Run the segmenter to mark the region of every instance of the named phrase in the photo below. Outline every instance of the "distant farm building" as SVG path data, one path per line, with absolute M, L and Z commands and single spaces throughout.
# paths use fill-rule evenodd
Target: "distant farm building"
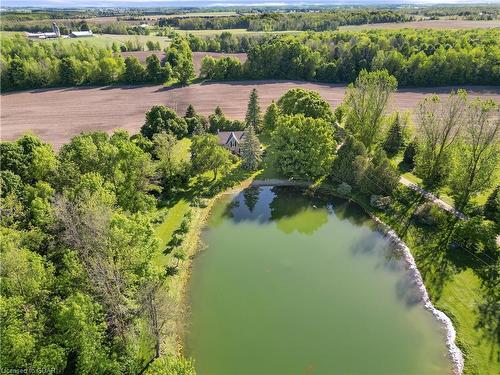
M 52 25 L 52 32 L 48 32 L 30 33 L 26 33 L 27 38 L 32 39 L 48 39 L 57 38 L 61 37 L 60 31 L 58 26 L 57 26 L 55 22 L 53 22 Z
M 72 38 L 90 37 L 93 37 L 93 34 L 91 30 L 87 30 L 89 31 L 74 31 L 70 32 L 69 36 Z
M 219 144 L 228 149 L 235 154 L 239 155 L 241 151 L 241 145 L 246 135 L 246 131 L 225 131 L 221 132 L 218 132 L 217 137 L 218 135 Z

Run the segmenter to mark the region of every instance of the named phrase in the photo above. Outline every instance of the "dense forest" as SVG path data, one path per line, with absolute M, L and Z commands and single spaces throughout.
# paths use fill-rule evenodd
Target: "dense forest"
M 131 35 L 149 35 L 151 30 L 146 27 L 141 27 L 138 21 L 135 25 L 128 22 L 118 21 L 112 21 L 111 18 L 109 22 L 99 23 L 84 19 L 58 19 L 54 20 L 50 19 L 44 19 L 35 21 L 27 20 L 3 21 L 0 25 L 0 30 L 7 31 L 45 32 L 52 32 L 52 22 L 56 22 L 60 29 L 61 34 L 65 35 L 70 33 L 72 31 L 82 31 L 91 30 L 96 34 L 108 34 Z
M 302 33 L 295 35 L 270 36 L 253 38 L 244 36 L 238 37 L 226 32 L 212 38 L 203 38 L 191 35 L 186 39 L 178 35 L 166 50 L 168 56 L 163 62 L 152 56 L 145 68 L 135 57 L 122 58 L 119 52 L 128 48 L 115 44 L 111 50 L 95 47 L 85 43 L 66 45 L 59 43 L 40 43 L 27 40 L 21 37 L 5 38 L 1 47 L 1 66 L 2 90 L 69 85 L 152 82 L 163 83 L 173 78 L 182 83 L 188 83 L 194 76 L 191 50 L 198 51 L 231 52 L 248 51 L 248 59 L 244 64 L 233 58 L 227 57 L 216 61 L 210 58 L 205 59 L 202 69 L 203 78 L 223 80 L 254 79 L 289 79 L 324 82 L 346 83 L 352 82 L 362 69 L 373 70 L 386 69 L 397 78 L 400 86 L 434 86 L 463 84 L 500 85 L 500 71 L 498 67 L 500 52 L 500 33 L 497 29 L 466 31 L 440 31 L 424 30 Z
M 187 42 L 183 39 L 174 39 L 169 48 L 164 61 L 160 61 L 157 56 L 153 54 L 147 58 L 145 67 L 135 56 L 124 58 L 119 53 L 120 49 L 117 44 L 111 49 L 99 48 L 86 43 L 69 44 L 57 43 L 39 43 L 30 41 L 20 36 L 4 39 L 1 48 L 1 72 L 2 90 L 46 87 L 59 85 L 66 86 L 74 86 L 92 84 L 132 83 L 164 83 L 173 78 L 184 84 L 194 77 L 194 70 L 191 51 Z
M 412 19 L 412 18 L 390 10 L 341 10 L 333 12 L 314 12 L 292 13 L 269 13 L 258 15 L 244 15 L 220 17 L 182 17 L 160 18 L 158 22 L 159 26 L 168 26 L 178 28 L 182 30 L 210 30 L 233 29 L 247 29 L 250 31 L 283 31 L 288 30 L 309 31 L 307 30 L 318 31 L 335 30 L 338 26 L 347 25 L 354 25 L 371 23 L 392 22 L 404 22 Z
M 52 21 L 56 21 L 64 34 L 71 30 L 85 30 L 90 28 L 97 33 L 120 34 L 147 34 L 151 29 L 138 27 L 142 22 L 153 26 L 155 31 L 163 31 L 167 28 L 174 28 L 184 30 L 203 30 L 246 29 L 250 31 L 283 31 L 287 30 L 306 31 L 334 31 L 338 26 L 368 24 L 387 22 L 403 22 L 421 19 L 437 19 L 444 18 L 474 20 L 494 20 L 498 18 L 500 7 L 492 5 L 462 6 L 399 7 L 375 8 L 335 6 L 316 6 L 308 9 L 266 6 L 262 7 L 256 5 L 249 7 L 199 8 L 123 8 L 60 10 L 43 10 L 33 9 L 2 12 L 2 20 L 0 30 L 11 31 L 50 31 Z
M 500 73 L 498 66 L 500 51 L 500 34 L 498 30 L 451 31 L 411 30 L 397 31 L 339 32 L 306 33 L 270 37 L 257 43 L 248 43 L 248 59 L 239 70 L 242 76 L 232 76 L 223 72 L 213 72 L 214 76 L 224 76 L 228 79 L 248 78 L 255 79 L 287 79 L 310 80 L 325 82 L 352 82 L 362 69 L 374 70 L 386 69 L 397 78 L 400 86 L 432 86 L 462 84 L 500 84 Z M 190 45 L 203 49 L 203 43 L 191 36 Z M 224 37 L 224 46 L 231 46 L 234 40 L 229 34 Z M 206 47 L 212 42 L 206 41 Z M 225 69 L 221 63 L 220 69 Z

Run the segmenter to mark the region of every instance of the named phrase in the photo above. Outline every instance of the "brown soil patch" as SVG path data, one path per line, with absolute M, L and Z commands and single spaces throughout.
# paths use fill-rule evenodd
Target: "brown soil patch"
M 58 148 L 73 136 L 85 131 L 103 131 L 110 132 L 114 129 L 123 128 L 132 133 L 137 132 L 143 124 L 145 112 L 156 104 L 165 104 L 175 109 L 179 114 L 183 114 L 188 104 L 193 104 L 196 110 L 205 115 L 211 114 L 218 104 L 228 117 L 234 119 L 244 119 L 249 95 L 253 87 L 258 89 L 261 105 L 263 109 L 274 99 L 278 98 L 287 90 L 297 87 L 318 91 L 323 97 L 335 107 L 343 100 L 345 89 L 343 85 L 320 84 L 290 81 L 245 81 L 247 82 L 204 83 L 178 88 L 166 88 L 157 85 L 149 86 L 125 86 L 66 88 L 25 91 L 0 95 L 1 113 L 1 131 L 0 136 L 2 140 L 13 140 L 29 130 Z M 445 95 L 455 88 L 449 87 L 399 90 L 394 96 L 391 103 L 391 109 L 407 110 L 414 108 L 418 102 L 426 96 L 434 93 Z M 500 87 L 465 87 L 469 92 L 471 97 L 479 96 L 500 101 Z

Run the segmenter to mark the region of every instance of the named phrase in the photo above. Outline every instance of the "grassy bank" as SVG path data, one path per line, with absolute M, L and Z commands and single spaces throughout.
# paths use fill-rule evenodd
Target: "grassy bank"
M 176 312 L 174 319 L 170 323 L 170 329 L 163 343 L 164 350 L 169 353 L 182 351 L 182 339 L 188 308 L 185 302 L 185 295 L 191 267 L 191 262 L 197 251 L 201 248 L 200 235 L 214 204 L 222 194 L 236 193 L 249 185 L 255 175 L 246 171 L 241 167 L 241 163 L 237 162 L 230 167 L 224 175 L 219 175 L 215 181 L 211 172 L 192 178 L 189 183 L 187 188 L 179 192 L 171 201 L 167 202 L 166 207 L 159 214 L 164 216 L 162 222 L 156 226 L 155 231 L 160 244 L 160 249 L 165 249 L 188 214 L 190 219 L 188 232 L 183 235 L 182 243 L 174 249 L 162 252 L 156 259 L 156 265 L 165 269 L 170 267 L 173 273 L 167 280 L 169 295 L 173 300 Z M 189 148 L 190 140 L 185 139 L 179 143 L 177 153 L 182 158 L 189 157 Z M 179 261 L 173 256 L 174 252 L 180 250 L 185 254 L 184 260 Z
M 351 197 L 360 204 L 369 212 L 380 218 L 393 229 L 397 232 L 398 236 L 408 245 L 416 262 L 434 306 L 448 315 L 452 321 L 457 333 L 457 344 L 464 354 L 465 363 L 464 374 L 498 374 L 500 370 L 498 359 L 500 347 L 494 336 L 481 327 L 489 318 L 480 313 L 479 307 L 486 302 L 485 297 L 488 291 L 481 287 L 482 280 L 487 277 L 486 268 L 493 262 L 486 256 L 473 253 L 468 249 L 460 248 L 450 248 L 448 244 L 456 219 L 450 217 L 447 222 L 437 228 L 420 225 L 414 221 L 413 215 L 417 207 L 423 202 L 423 198 L 411 190 L 401 186 L 397 194 L 397 199 L 389 210 L 385 212 L 375 210 L 370 205 L 366 197 L 356 194 Z

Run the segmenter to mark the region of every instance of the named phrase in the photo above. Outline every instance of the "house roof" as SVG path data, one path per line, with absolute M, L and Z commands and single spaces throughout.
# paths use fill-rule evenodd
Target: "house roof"
M 91 30 L 87 30 L 89 31 L 73 31 L 72 30 L 71 35 L 76 36 L 92 36 L 93 34 Z
M 219 140 L 219 144 L 224 145 L 230 142 L 231 139 L 235 139 L 238 143 L 242 142 L 243 139 L 247 132 L 243 131 L 224 131 L 222 132 L 218 132 L 217 136 Z

